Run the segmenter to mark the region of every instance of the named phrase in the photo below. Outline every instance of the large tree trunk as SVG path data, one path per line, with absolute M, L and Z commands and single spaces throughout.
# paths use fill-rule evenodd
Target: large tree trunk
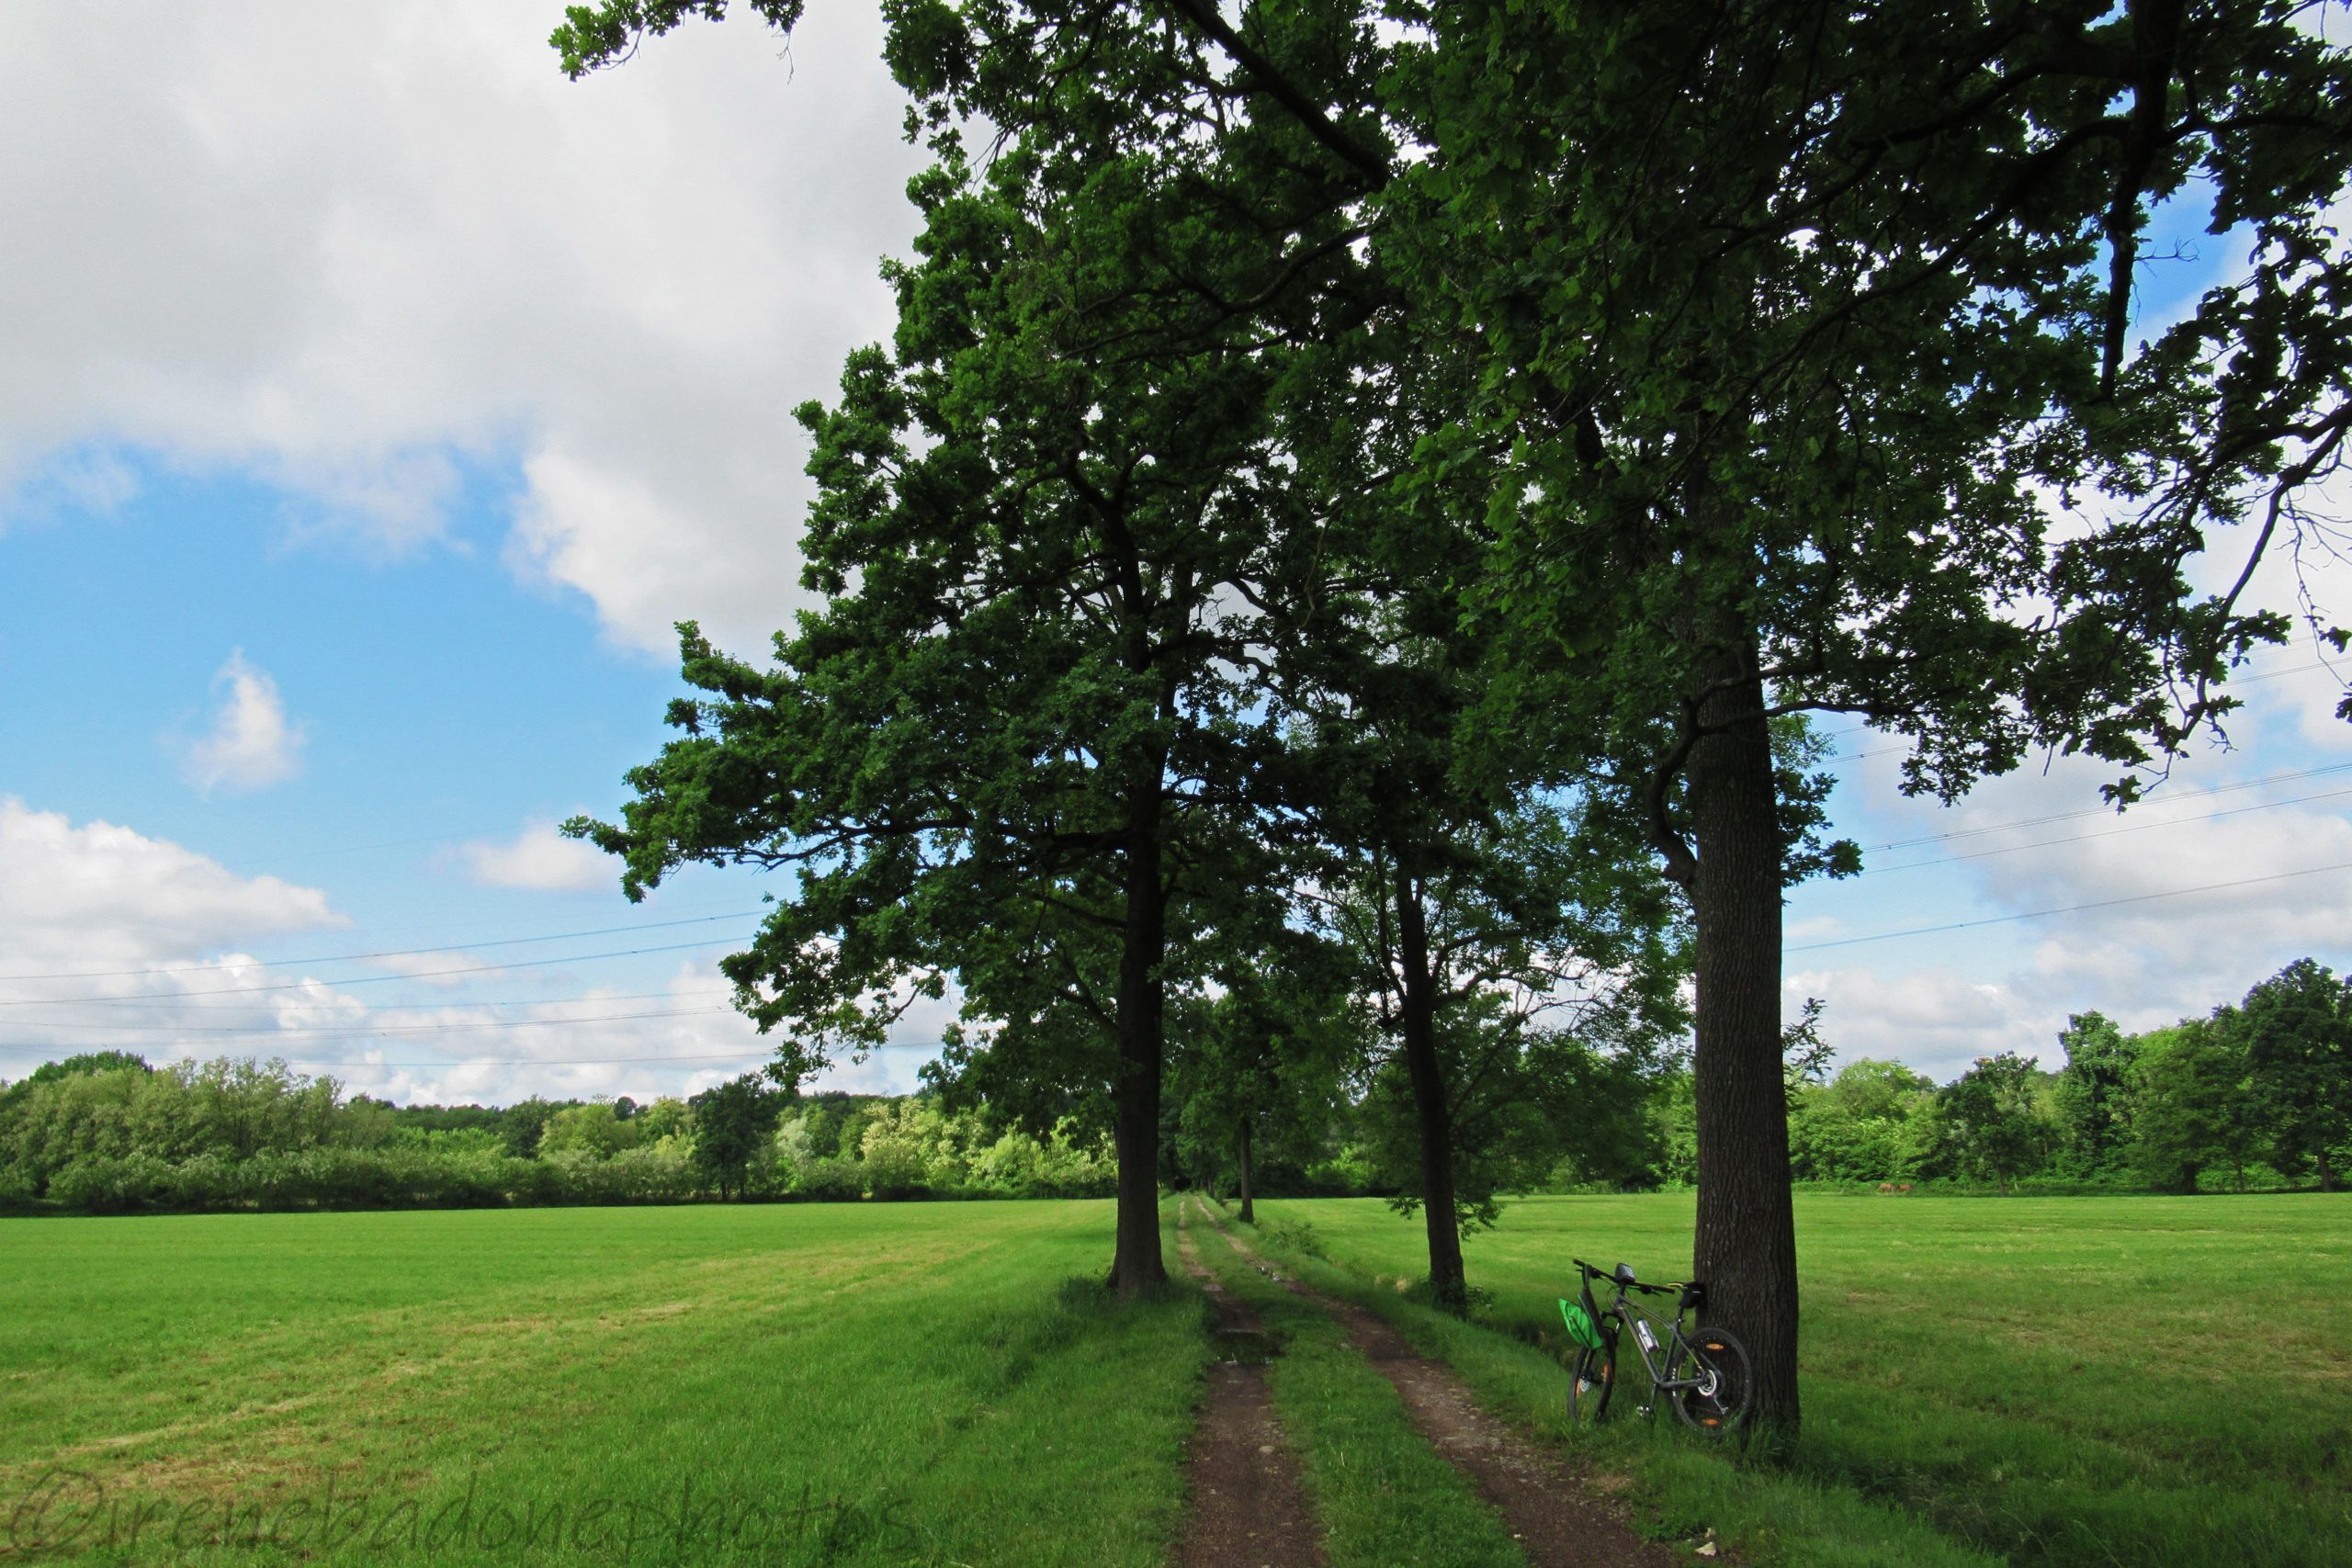
M 1164 987 L 1159 972 L 1166 942 L 1166 893 L 1163 886 L 1158 807 L 1154 804 L 1130 836 L 1125 853 L 1125 906 L 1116 1015 L 1117 1075 L 1114 1086 L 1114 1140 L 1117 1163 L 1116 1237 L 1111 1283 L 1117 1294 L 1127 1299 L 1159 1291 L 1168 1282 L 1160 1245 L 1158 1174 L 1163 1045 Z
M 1750 1352 L 1757 1383 L 1752 1429 L 1767 1446 L 1786 1450 L 1798 1431 L 1798 1292 L 1780 1010 L 1782 945 L 1782 860 L 1770 733 L 1752 657 L 1745 653 L 1710 673 L 1717 688 L 1702 701 L 1697 717 L 1703 732 L 1690 754 L 1685 777 L 1697 863 L 1690 889 L 1696 929 L 1695 1089 L 1698 1193 L 1693 1271 L 1707 1285 L 1706 1316 L 1737 1335 Z
M 1238 1135 L 1238 1190 L 1239 1218 L 1243 1223 L 1254 1224 L 1252 1178 L 1251 1120 L 1246 1112 L 1239 1118 Z
M 1400 861 L 1396 886 L 1400 964 L 1403 971 L 1400 1019 L 1408 1071 L 1417 1112 L 1423 1206 L 1428 1242 L 1432 1298 L 1441 1306 L 1458 1311 L 1467 1300 L 1456 1207 L 1451 1118 L 1446 1081 L 1435 1042 L 1436 979 L 1430 971 L 1425 924 L 1419 886 Z
M 2334 1191 L 2334 1175 L 2327 1147 L 2323 1140 L 2316 1151 L 2317 1172 L 2320 1189 L 2323 1193 Z

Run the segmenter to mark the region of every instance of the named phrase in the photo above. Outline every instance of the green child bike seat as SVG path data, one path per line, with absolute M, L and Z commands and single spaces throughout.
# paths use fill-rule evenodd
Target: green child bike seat
M 1561 1299 L 1558 1303 L 1570 1339 L 1584 1348 L 1598 1351 L 1603 1348 L 1603 1341 L 1598 1326 L 1591 1315 L 1580 1303 Z

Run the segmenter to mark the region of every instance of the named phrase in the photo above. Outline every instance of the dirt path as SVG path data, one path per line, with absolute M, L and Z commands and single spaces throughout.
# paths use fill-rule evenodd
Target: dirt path
M 1297 1463 L 1272 1411 L 1265 1364 L 1272 1348 L 1255 1314 L 1230 1295 L 1202 1263 L 1179 1211 L 1179 1253 L 1182 1265 L 1210 1297 L 1229 1357 L 1210 1369 L 1207 1397 L 1187 1457 L 1193 1514 L 1173 1561 L 1182 1568 L 1321 1568 L 1320 1530 L 1305 1496 Z
M 1458 1376 L 1442 1362 L 1419 1355 L 1384 1321 L 1368 1310 L 1324 1294 L 1282 1274 L 1220 1224 L 1219 1231 L 1241 1256 L 1274 1281 L 1330 1313 L 1343 1325 L 1351 1341 L 1397 1390 L 1418 1431 L 1472 1481 L 1478 1494 L 1499 1512 L 1533 1568 L 1672 1568 L 1689 1559 L 1659 1544 L 1642 1540 L 1569 1474 L 1557 1456 L 1521 1437 L 1482 1409 Z

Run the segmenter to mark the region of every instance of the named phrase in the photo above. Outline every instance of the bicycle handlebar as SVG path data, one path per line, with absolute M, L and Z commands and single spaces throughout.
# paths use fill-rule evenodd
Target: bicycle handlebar
M 1696 1281 L 1654 1284 L 1636 1281 L 1620 1281 L 1611 1271 L 1600 1269 L 1580 1258 L 1572 1258 L 1570 1262 L 1580 1270 L 1583 1276 L 1622 1285 L 1635 1292 L 1655 1295 L 1677 1294 L 1696 1285 Z

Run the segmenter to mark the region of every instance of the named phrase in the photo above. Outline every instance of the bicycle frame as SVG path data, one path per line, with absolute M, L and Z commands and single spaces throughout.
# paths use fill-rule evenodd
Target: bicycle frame
M 1664 1374 L 1675 1359 L 1668 1347 L 1690 1349 L 1681 1321 L 1689 1303 L 1680 1301 L 1671 1320 L 1650 1313 L 1636 1304 L 1625 1281 L 1603 1275 L 1616 1286 L 1615 1297 L 1606 1309 L 1590 1306 L 1597 1322 L 1607 1324 L 1612 1319 L 1627 1331 L 1647 1373 L 1654 1395 L 1690 1389 L 1709 1397 L 1715 1392 L 1715 1373 L 1692 1354 L 1690 1364 L 1702 1368 L 1699 1377 L 1670 1378 Z M 1592 1302 L 1589 1275 L 1582 1281 L 1581 1290 L 1587 1303 Z M 1649 1329 L 1646 1344 L 1637 1323 Z M 1618 1330 L 1607 1329 L 1614 1339 Z M 1667 1331 L 1663 1337 L 1657 1332 L 1661 1326 Z

